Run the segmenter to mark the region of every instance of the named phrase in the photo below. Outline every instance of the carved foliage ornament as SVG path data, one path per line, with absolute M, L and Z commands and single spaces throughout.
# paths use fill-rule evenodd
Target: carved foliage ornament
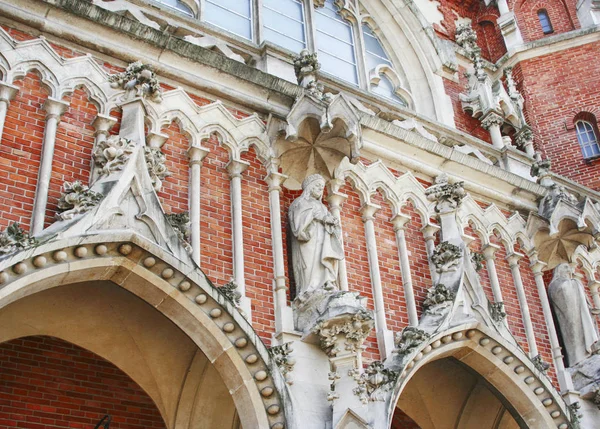
M 455 36 L 456 43 L 462 47 L 466 52 L 470 54 L 473 50 L 477 48 L 477 36 L 470 23 L 464 23 L 457 26 Z
M 55 216 L 60 220 L 68 220 L 73 219 L 76 215 L 86 213 L 98 204 L 103 197 L 103 195 L 90 190 L 88 186 L 84 185 L 79 181 L 72 182 L 74 183 L 66 182 L 63 185 L 63 191 L 58 203 L 58 209 L 61 211 Z
M 36 244 L 36 240 L 20 227 L 18 223 L 14 223 L 7 227 L 0 235 L 0 256 L 2 256 L 32 247 Z
M 401 333 L 396 336 L 396 344 L 397 350 L 394 352 L 400 355 L 405 355 L 410 353 L 413 349 L 417 347 L 422 343 L 429 339 L 430 335 L 424 331 L 418 328 L 414 327 L 406 327 Z
M 540 372 L 544 373 L 549 369 L 550 365 L 542 359 L 541 355 L 538 355 L 531 359 L 534 365 Z
M 423 309 L 427 312 L 432 314 L 434 307 L 447 304 L 454 301 L 456 294 L 448 289 L 445 285 L 441 284 L 437 284 L 437 285 L 429 289 L 427 293 L 427 296 L 423 303 Z
M 129 65 L 124 72 L 109 76 L 109 81 L 113 88 L 120 88 L 125 90 L 129 93 L 135 90 L 135 96 L 142 97 L 149 97 L 154 101 L 159 103 L 162 99 L 162 91 L 158 80 L 150 65 L 143 64 L 140 60 Z
M 349 371 L 349 375 L 355 379 L 358 385 L 353 391 L 355 395 L 359 396 L 362 403 L 366 404 L 370 401 L 385 401 L 385 392 L 392 389 L 398 377 L 398 373 L 384 367 L 382 362 L 378 361 L 374 361 L 366 368 L 362 374 L 356 369 Z
M 370 313 L 363 310 L 342 320 L 329 321 L 323 320 L 318 322 L 312 330 L 313 333 L 319 335 L 321 343 L 321 348 L 330 356 L 335 356 L 341 351 L 336 344 L 338 340 L 338 335 L 345 335 L 345 350 L 355 354 L 359 349 L 371 330 L 373 325 L 373 319 Z
M 316 53 L 310 53 L 307 49 L 303 49 L 298 56 L 294 57 L 294 68 L 296 77 L 299 85 L 306 89 L 309 95 L 326 103 L 330 103 L 334 96 L 330 93 L 324 93 L 324 85 L 318 82 L 318 72 L 321 66 L 318 61 Z
M 477 272 L 481 271 L 483 268 L 483 262 L 485 259 L 484 255 L 482 253 L 472 252 L 471 257 L 471 262 L 473 263 L 474 267 Z
M 189 243 L 191 239 L 191 229 L 189 213 L 187 212 L 183 212 L 179 213 L 167 214 L 167 219 L 170 224 L 175 230 L 176 234 L 183 244 L 187 251 L 191 253 L 192 249 L 191 245 Z
M 269 350 L 275 362 L 280 369 L 282 374 L 285 378 L 287 384 L 294 384 L 290 374 L 293 370 L 294 366 L 296 362 L 294 357 L 291 356 L 292 351 L 293 353 L 292 343 L 289 342 L 284 344 L 271 347 Z
M 228 283 L 222 286 L 217 288 L 217 291 L 237 307 L 240 305 L 241 293 L 237 289 L 237 284 L 233 280 Z
M 550 173 L 551 163 L 550 159 L 543 160 L 540 152 L 536 152 L 535 157 L 535 161 L 532 165 L 530 173 L 532 177 L 541 177 Z
M 504 303 L 502 302 L 489 302 L 489 310 L 492 320 L 498 323 L 502 322 L 506 317 L 507 315 L 504 310 Z
M 448 178 L 446 174 L 442 174 L 437 176 L 434 184 L 425 191 L 428 200 L 436 202 L 435 210 L 439 213 L 447 213 L 457 209 L 466 194 L 463 187 L 464 182 L 459 182 L 452 184 L 448 183 Z
M 162 181 L 167 177 L 171 175 L 166 165 L 166 157 L 159 148 L 149 147 L 145 146 L 144 149 L 146 163 L 152 182 L 154 188 L 157 193 L 162 189 Z
M 100 177 L 104 176 L 108 176 L 114 172 L 122 170 L 134 149 L 135 145 L 128 139 L 122 138 L 118 136 L 111 136 L 106 140 L 99 143 L 94 151 L 93 156 L 95 164 L 99 168 L 98 172 Z
M 444 241 L 436 246 L 432 254 L 431 259 L 432 262 L 435 266 L 438 273 L 453 271 L 456 271 L 461 260 L 462 255 L 462 251 L 459 247 L 448 242 Z

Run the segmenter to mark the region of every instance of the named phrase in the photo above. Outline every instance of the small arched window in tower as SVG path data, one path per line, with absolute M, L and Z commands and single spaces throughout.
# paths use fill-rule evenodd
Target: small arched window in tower
M 194 14 L 190 7 L 180 0 L 158 0 L 159 2 L 177 10 L 185 14 L 190 16 L 194 16 Z
M 542 9 L 537 12 L 540 23 L 542 29 L 544 34 L 548 34 L 553 33 L 553 29 L 548 13 L 545 9 Z
M 576 127 L 577 136 L 583 155 L 584 159 L 594 158 L 600 156 L 600 149 L 598 139 L 597 128 L 590 122 L 582 120 L 578 120 L 575 125 Z
M 263 10 L 263 31 L 264 39 L 297 53 L 306 47 L 304 9 L 303 2 L 296 0 L 262 0 Z
M 339 15 L 333 1 L 327 0 L 322 7 L 315 10 L 316 35 L 316 39 L 318 50 L 318 57 L 323 71 L 340 78 L 348 82 L 358 85 L 358 79 L 357 64 L 355 52 L 354 32 L 351 24 Z
M 210 23 L 251 41 L 253 37 L 252 26 L 252 0 L 205 0 L 205 20 Z

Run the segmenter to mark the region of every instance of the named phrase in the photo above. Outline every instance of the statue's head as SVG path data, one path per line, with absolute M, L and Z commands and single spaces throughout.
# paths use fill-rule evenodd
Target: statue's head
M 553 280 L 558 279 L 564 280 L 565 279 L 571 279 L 572 277 L 573 271 L 569 263 L 562 263 L 557 266 L 554 270 Z
M 325 185 L 325 179 L 319 174 L 312 174 L 304 179 L 302 184 L 303 194 L 307 195 L 319 200 L 322 198 L 323 193 Z

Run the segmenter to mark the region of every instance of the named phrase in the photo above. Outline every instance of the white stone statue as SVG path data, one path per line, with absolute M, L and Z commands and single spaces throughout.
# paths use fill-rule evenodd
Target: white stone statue
M 291 203 L 288 216 L 292 237 L 292 256 L 293 268 L 297 291 L 297 295 L 301 300 L 309 294 L 318 289 L 333 290 L 337 289 L 338 261 L 344 258 L 343 250 L 341 242 L 341 232 L 337 218 L 332 215 L 321 201 L 326 181 L 318 174 L 314 174 L 307 177 L 302 184 L 303 194 Z
M 555 268 L 553 278 L 549 286 L 548 291 L 562 336 L 565 349 L 571 367 L 591 356 L 596 350 L 599 337 L 596 326 L 582 283 L 577 279 L 573 278 L 573 271 L 568 263 L 562 263 Z

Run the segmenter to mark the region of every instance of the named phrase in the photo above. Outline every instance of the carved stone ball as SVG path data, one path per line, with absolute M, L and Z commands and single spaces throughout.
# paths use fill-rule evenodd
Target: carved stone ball
M 107 245 L 101 244 L 97 246 L 96 246 L 95 250 L 96 254 L 100 255 L 101 256 L 105 255 L 108 251 Z
M 267 372 L 263 370 L 260 370 L 255 373 L 255 379 L 258 381 L 264 381 L 268 376 Z
M 0 272 L 0 284 L 3 284 L 7 282 L 9 278 L 8 274 L 4 272 Z
M 123 255 L 127 256 L 128 255 L 132 252 L 133 249 L 131 245 L 129 244 L 124 244 L 119 247 L 119 252 Z
M 269 397 L 274 393 L 274 389 L 270 386 L 267 386 L 261 390 L 261 395 L 264 397 Z
M 27 270 L 27 265 L 24 263 L 22 262 L 17 264 L 13 267 L 13 271 L 17 274 L 22 274 L 26 272 Z
M 37 256 L 33 261 L 33 265 L 38 268 L 41 268 L 45 266 L 47 262 L 47 260 L 45 256 Z
M 279 422 L 274 424 L 271 427 L 271 429 L 284 429 L 284 427 L 285 427 L 283 423 Z
M 273 415 L 275 415 L 279 413 L 280 409 L 281 408 L 277 405 L 276 404 L 269 406 L 267 409 L 268 414 Z
M 553 400 L 551 398 L 547 398 L 543 400 L 542 403 L 545 407 L 548 407 L 552 405 L 553 404 Z
M 68 256 L 66 252 L 62 250 L 58 251 L 53 254 L 53 259 L 57 262 L 62 262 L 66 260 Z
M 241 348 L 246 347 L 246 346 L 248 343 L 247 339 L 243 337 L 239 338 L 235 341 L 235 346 L 239 348 Z
M 87 256 L 88 251 L 86 247 L 81 246 L 77 248 L 76 248 L 74 252 L 75 256 L 79 258 L 83 258 L 86 256 Z
M 152 257 L 148 257 L 144 259 L 143 264 L 146 268 L 150 268 L 154 266 L 156 263 L 156 259 Z
M 253 364 L 257 362 L 258 360 L 258 356 L 255 354 L 250 354 L 250 355 L 246 357 L 245 361 L 249 364 Z M 237 344 L 237 341 L 236 342 Z
M 212 318 L 217 318 L 221 316 L 222 312 L 222 310 L 218 308 L 215 308 L 211 310 L 210 313 L 209 313 Z
M 184 292 L 188 291 L 191 287 L 191 283 L 188 281 L 182 281 L 178 286 L 180 290 Z
M 207 295 L 203 294 L 199 294 L 195 299 L 196 302 L 201 305 L 207 302 Z
M 551 417 L 556 418 L 557 418 L 561 415 L 560 411 L 556 410 L 551 413 Z
M 234 331 L 235 330 L 235 326 L 234 324 L 229 322 L 230 323 L 226 323 L 223 327 L 223 331 L 227 333 L 230 333 Z
M 165 279 L 169 279 L 173 277 L 174 273 L 174 272 L 171 268 L 167 268 L 162 272 L 161 276 Z

